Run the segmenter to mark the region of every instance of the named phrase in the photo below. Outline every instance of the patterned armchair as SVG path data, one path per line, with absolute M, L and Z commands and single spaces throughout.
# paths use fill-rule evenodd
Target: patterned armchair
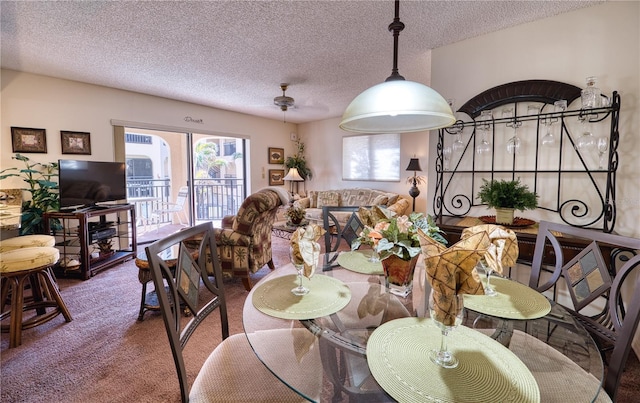
M 233 276 L 241 278 L 246 289 L 250 290 L 252 286 L 250 274 L 254 273 L 267 264 L 271 270 L 275 269 L 272 259 L 271 232 L 273 223 L 275 219 L 278 206 L 283 205 L 283 197 L 276 189 L 265 188 L 247 197 L 242 204 L 236 216 L 225 216 L 222 221 L 222 228 L 214 228 L 215 239 L 223 272 L 231 272 Z M 285 191 L 284 198 L 288 197 Z

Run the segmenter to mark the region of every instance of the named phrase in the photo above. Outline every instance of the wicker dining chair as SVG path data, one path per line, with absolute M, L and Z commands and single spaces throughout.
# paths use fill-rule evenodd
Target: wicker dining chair
M 298 402 L 306 400 L 278 380 L 258 359 L 244 334 L 229 335 L 229 329 L 222 273 L 217 253 L 209 253 L 216 250 L 212 224 L 208 222 L 173 234 L 146 247 L 146 252 L 155 289 L 168 291 L 157 293 L 163 318 L 179 380 L 182 402 Z M 207 358 L 190 389 L 188 381 L 184 350 L 191 336 L 208 315 L 218 309 L 223 340 Z M 162 258 L 162 252 L 173 247 L 180 248 L 175 273 Z M 182 317 L 183 309 L 175 309 L 176 305 L 182 305 L 192 313 L 188 321 Z M 268 341 L 277 346 L 278 336 Z M 200 242 L 194 246 L 194 239 Z

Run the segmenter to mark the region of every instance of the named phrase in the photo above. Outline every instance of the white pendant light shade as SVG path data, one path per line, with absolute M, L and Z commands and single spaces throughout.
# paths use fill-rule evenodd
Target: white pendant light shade
M 392 80 L 376 85 L 364 91 L 355 98 L 346 109 L 339 126 L 344 130 L 354 132 L 379 133 L 398 133 L 422 131 L 447 127 L 453 124 L 456 120 L 448 103 L 439 93 L 427 86 L 416 82 L 404 80 Z

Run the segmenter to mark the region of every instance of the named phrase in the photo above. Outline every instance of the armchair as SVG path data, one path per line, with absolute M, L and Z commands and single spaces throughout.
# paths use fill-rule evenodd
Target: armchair
M 265 188 L 247 197 L 239 208 L 237 215 L 224 217 L 221 223 L 222 228 L 214 228 L 216 244 L 223 272 L 231 272 L 233 276 L 241 278 L 246 289 L 250 290 L 252 286 L 250 275 L 256 272 L 266 264 L 271 270 L 275 269 L 272 259 L 271 232 L 278 206 L 288 204 L 289 196 L 283 189 L 275 188 Z

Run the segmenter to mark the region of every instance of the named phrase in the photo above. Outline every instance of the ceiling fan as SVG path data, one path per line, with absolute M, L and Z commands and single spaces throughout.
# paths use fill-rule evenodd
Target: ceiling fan
M 285 112 L 290 108 L 294 106 L 294 98 L 290 97 L 285 94 L 289 84 L 287 83 L 280 83 L 280 87 L 282 91 L 282 96 L 278 96 L 274 98 L 273 103 L 277 106 L 284 112 Z

